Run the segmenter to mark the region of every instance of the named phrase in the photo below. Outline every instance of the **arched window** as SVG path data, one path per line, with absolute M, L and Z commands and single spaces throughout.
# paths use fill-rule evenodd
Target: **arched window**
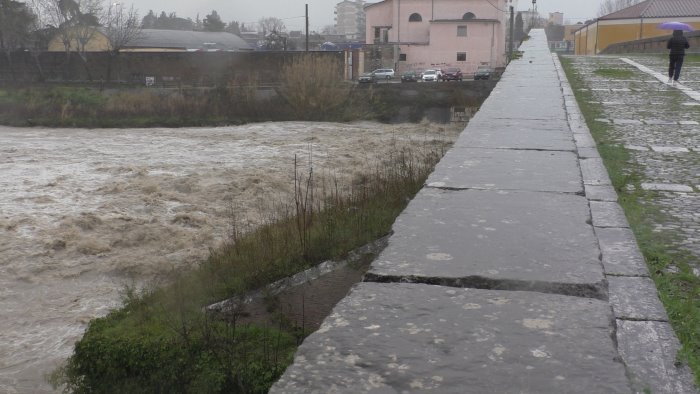
M 463 15 L 462 20 L 467 20 L 474 19 L 476 17 L 474 13 L 470 12 L 468 12 Z
M 420 14 L 416 13 L 412 13 L 409 18 L 409 22 L 422 22 L 422 18 Z

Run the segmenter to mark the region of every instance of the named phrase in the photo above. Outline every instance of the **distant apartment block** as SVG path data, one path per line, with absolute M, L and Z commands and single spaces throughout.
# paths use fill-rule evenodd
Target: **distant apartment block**
M 342 35 L 348 40 L 359 40 L 364 41 L 365 37 L 365 12 L 364 10 L 365 0 L 346 0 L 336 4 L 335 11 L 335 25 L 337 34 Z
M 552 12 L 554 13 L 549 13 L 549 17 L 548 22 L 555 25 L 564 25 L 564 14 L 560 12 Z

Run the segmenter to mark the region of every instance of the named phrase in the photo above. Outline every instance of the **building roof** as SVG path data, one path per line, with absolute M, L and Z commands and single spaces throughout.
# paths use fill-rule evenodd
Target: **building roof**
M 364 3 L 366 4 L 362 7 L 365 9 L 384 3 L 385 3 L 389 0 L 383 0 L 373 3 Z
M 500 21 L 496 19 L 480 19 L 475 18 L 471 19 L 440 19 L 429 21 L 432 23 L 458 23 L 462 24 L 467 23 L 475 23 L 479 22 L 484 23 L 500 23 Z
M 700 16 L 700 1 L 696 0 L 647 0 L 637 4 L 599 18 L 601 20 L 629 19 L 648 18 L 688 17 L 695 17 Z
M 170 48 L 186 50 L 216 50 L 231 51 L 249 50 L 253 49 L 239 36 L 225 32 L 211 32 L 172 30 L 143 29 L 140 37 L 136 39 L 127 46 L 130 48 Z

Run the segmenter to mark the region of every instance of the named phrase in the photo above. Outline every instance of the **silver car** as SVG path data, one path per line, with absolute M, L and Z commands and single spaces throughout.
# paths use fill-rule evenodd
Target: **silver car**
M 436 82 L 441 80 L 442 78 L 441 72 L 439 70 L 431 69 L 430 69 L 423 72 L 422 81 L 427 82 Z
M 393 78 L 395 74 L 394 70 L 392 69 L 377 69 L 371 72 L 377 79 L 386 79 L 388 80 Z

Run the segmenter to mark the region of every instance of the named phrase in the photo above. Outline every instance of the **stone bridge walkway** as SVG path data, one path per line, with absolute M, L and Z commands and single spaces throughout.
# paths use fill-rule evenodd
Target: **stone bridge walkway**
M 673 365 L 679 344 L 671 328 L 595 146 L 559 64 L 549 52 L 543 31 L 534 31 L 531 39 L 523 44 L 524 57 L 512 63 L 490 97 L 430 177 L 426 185 L 397 220 L 388 246 L 372 265 L 365 278 L 335 308 L 319 330 L 307 338 L 297 352 L 295 361 L 271 390 L 275 393 L 401 393 L 418 392 L 455 393 L 697 393 L 690 370 Z

